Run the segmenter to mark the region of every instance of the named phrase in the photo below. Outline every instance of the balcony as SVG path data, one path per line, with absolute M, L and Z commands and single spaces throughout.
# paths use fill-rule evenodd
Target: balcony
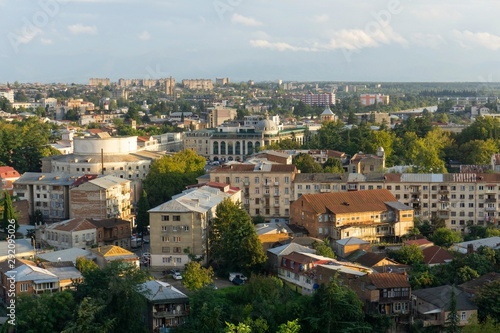
M 279 202 L 278 204 L 276 203 L 275 202 L 274 207 L 280 207 L 280 206 Z
M 441 197 L 440 199 L 439 197 L 439 202 L 448 202 L 451 200 L 447 197 Z
M 320 193 L 323 193 L 330 192 L 330 189 L 322 189 L 324 188 L 320 189 Z
M 485 207 L 485 210 L 490 212 L 493 211 L 493 212 L 498 210 L 497 209 L 496 207 Z
M 485 202 L 488 203 L 496 203 L 497 201 L 497 199 L 495 198 L 486 198 Z
M 248 181 L 246 181 L 242 184 L 244 184 L 244 186 L 249 186 L 250 185 Z
M 421 193 L 422 192 L 418 189 L 410 189 L 410 193 L 416 195 L 420 195 Z
M 274 186 L 279 186 L 279 182 L 274 182 Z
M 270 193 L 264 193 L 263 195 L 267 197 L 271 196 L 270 195 Z
M 449 194 L 449 190 L 438 190 L 438 193 L 442 195 L 446 195 Z
M 414 203 L 419 203 L 420 201 L 420 199 L 418 198 L 411 198 L 411 202 Z
M 263 184 L 265 185 L 264 186 L 268 187 L 273 185 L 272 184 L 271 182 L 267 182 Z
M 169 311 L 155 311 L 154 309 L 153 313 L 153 317 L 156 318 L 173 318 L 177 316 L 180 316 L 187 315 L 186 311 L 179 311 L 175 310 Z

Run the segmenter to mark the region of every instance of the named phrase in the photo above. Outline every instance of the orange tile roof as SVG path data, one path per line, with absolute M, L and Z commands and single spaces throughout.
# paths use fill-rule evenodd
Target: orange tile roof
M 7 166 L 1 166 L 0 169 L 0 178 L 7 178 L 20 177 L 20 175 L 13 167 Z
M 74 218 L 72 219 L 52 224 L 47 227 L 48 228 L 56 230 L 65 231 L 79 231 L 92 229 L 96 229 L 96 228 L 92 223 L 87 220 L 83 218 Z
M 424 238 L 420 239 L 412 240 L 409 240 L 405 241 L 404 244 L 410 246 L 408 245 L 416 244 L 417 246 L 428 245 L 434 245 L 434 243 Z
M 400 288 L 411 287 L 407 279 L 407 276 L 403 274 L 391 273 L 380 273 L 378 274 L 369 274 L 370 279 L 373 284 L 377 289 Z
M 304 194 L 302 199 L 308 202 L 316 213 L 326 213 L 327 210 L 337 214 L 357 212 L 378 211 L 384 211 L 388 209 L 384 202 L 397 202 L 397 200 L 387 189 L 379 189 L 375 190 L 371 190 L 347 192 L 321 193 L 319 194 Z

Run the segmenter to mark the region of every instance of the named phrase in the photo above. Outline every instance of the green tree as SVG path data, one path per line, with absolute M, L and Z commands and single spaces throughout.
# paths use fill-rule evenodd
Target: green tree
M 457 275 L 460 284 L 474 279 L 479 277 L 479 274 L 475 270 L 470 267 L 466 265 L 462 267 L 460 267 L 457 271 Z
M 8 191 L 4 191 L 3 208 L 2 228 L 7 235 L 9 228 L 9 227 L 12 223 L 10 222 L 14 221 L 13 225 L 14 225 L 16 231 L 18 230 L 19 226 L 17 218 L 15 214 L 10 195 Z
M 479 319 L 484 320 L 488 315 L 497 322 L 500 322 L 500 279 L 492 282 L 485 284 L 480 288 L 477 294 L 475 299 L 475 303 L 478 307 L 478 311 Z
M 410 265 L 423 262 L 424 257 L 422 249 L 415 244 L 408 246 L 404 246 L 400 249 L 392 252 L 392 255 L 395 260 L 403 264 Z
M 235 203 L 229 199 L 225 199 L 216 207 L 216 215 L 209 229 L 209 242 L 211 258 L 222 270 L 227 272 L 234 271 L 243 271 L 245 274 L 253 271 L 259 271 L 266 259 L 261 243 L 256 233 L 254 226 L 250 217 L 246 211 L 240 207 L 240 203 Z
M 321 284 L 312 297 L 309 306 L 309 316 L 304 320 L 308 327 L 304 327 L 305 331 L 323 332 L 327 333 L 348 331 L 355 332 L 365 332 L 369 331 L 369 326 L 365 323 L 362 308 L 363 304 L 351 289 L 342 287 L 337 284 L 337 279 L 335 278 L 327 285 Z
M 314 160 L 309 154 L 305 153 L 300 153 L 300 154 L 294 157 L 293 160 L 293 164 L 303 173 L 321 173 L 324 171 L 323 170 L 320 164 L 314 161 Z
M 185 190 L 186 186 L 197 183 L 196 178 L 204 174 L 205 159 L 194 152 L 190 150 L 184 150 L 176 153 L 171 156 L 165 156 L 152 163 L 151 168 L 144 182 L 144 188 L 148 195 L 148 199 L 151 207 L 155 207 L 171 199 L 173 195 L 177 194 Z
M 279 326 L 277 333 L 299 333 L 301 327 L 299 323 L 298 324 L 298 319 L 294 319 L 296 320 L 290 321 Z
M 460 320 L 458 313 L 457 299 L 456 297 L 455 286 L 453 286 L 448 310 L 449 312 L 447 316 L 445 324 L 446 330 L 447 333 L 456 333 L 460 332 L 460 326 L 459 328 Z
M 195 291 L 214 282 L 212 280 L 214 273 L 212 267 L 207 268 L 201 267 L 200 263 L 193 261 L 191 261 L 186 265 L 186 269 L 183 275 L 182 283 L 187 289 L 191 291 Z
M 324 239 L 323 242 L 315 241 L 313 242 L 312 247 L 316 250 L 316 254 L 321 256 L 328 257 L 334 259 L 336 258 L 336 256 L 331 246 L 330 247 L 330 242 L 328 239 Z
M 323 168 L 325 173 L 344 173 L 345 171 L 342 166 L 341 160 L 333 157 L 331 157 L 324 163 Z
M 102 311 L 102 315 L 98 316 L 99 322 L 95 323 L 104 326 L 110 326 L 109 319 L 112 318 L 117 319 L 113 323 L 112 332 L 145 332 L 145 327 L 139 314 L 146 310 L 146 299 L 143 295 L 144 290 L 141 289 L 141 284 L 148 280 L 148 271 L 141 270 L 135 266 L 117 260 L 109 263 L 102 269 L 96 268 L 82 269 L 83 281 L 76 285 L 75 299 L 80 303 L 87 297 L 97 300 L 93 304 L 97 305 L 104 304 L 105 308 Z M 79 318 L 83 320 L 86 318 Z
M 116 322 L 116 318 L 103 318 L 106 306 L 101 299 L 97 299 L 88 297 L 85 297 L 82 302 L 78 306 L 75 315 L 75 320 L 69 323 L 65 330 L 61 333 L 105 333 L 112 332 L 112 329 Z
M 441 246 L 448 247 L 450 246 L 454 243 L 461 242 L 462 238 L 460 234 L 459 233 L 446 228 L 439 228 L 434 231 L 434 232 L 431 237 L 431 239 L 436 245 Z
M 34 298 L 32 294 L 25 293 L 18 295 L 16 301 L 16 325 L 17 332 L 36 333 L 47 333 L 60 332 L 72 322 L 73 318 L 73 312 L 75 305 L 73 294 L 69 291 L 63 291 L 55 293 L 43 293 Z
M 472 315 L 470 319 L 469 317 L 468 323 L 462 330 L 463 333 L 496 333 L 500 332 L 500 323 L 495 322 L 491 317 L 487 317 L 480 323 L 476 315 Z
M 228 323 L 226 322 L 227 327 L 225 328 L 224 332 L 231 333 L 250 333 L 252 332 L 251 327 L 243 323 L 240 323 L 237 325 L 230 323 Z
M 149 219 L 149 215 L 148 211 L 150 208 L 148 200 L 146 191 L 144 190 L 143 190 L 139 199 L 137 210 L 137 217 L 136 215 L 137 223 L 137 232 L 141 234 L 147 232 L 147 226 L 148 228 L 150 222 Z

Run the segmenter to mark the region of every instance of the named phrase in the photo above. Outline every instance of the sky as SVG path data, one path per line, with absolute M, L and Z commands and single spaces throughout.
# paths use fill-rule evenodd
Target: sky
M 249 81 L 361 81 L 384 82 L 410 81 L 439 82 L 467 81 L 488 83 L 500 81 L 500 27 L 497 16 L 500 11 L 500 1 L 465 0 L 369 0 L 140 0 L 0 0 L 0 82 L 87 83 L 90 77 L 109 78 L 115 83 L 119 78 L 160 78 L 172 76 L 179 82 L 183 79 L 229 77 L 232 82 Z

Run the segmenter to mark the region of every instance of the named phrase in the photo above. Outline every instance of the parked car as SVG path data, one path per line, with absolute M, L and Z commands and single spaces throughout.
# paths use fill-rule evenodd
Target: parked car
M 171 269 L 167 271 L 167 274 L 173 275 L 177 273 L 181 274 L 180 273 L 179 270 L 175 269 Z
M 229 273 L 229 281 L 233 282 L 233 279 L 237 278 L 242 280 L 244 281 L 248 280 L 246 279 L 248 278 L 241 273 L 235 272 L 231 272 L 233 273 Z
M 233 277 L 232 283 L 236 285 L 242 285 L 246 282 L 245 281 L 237 277 L 235 277 L 234 279 Z
M 174 272 L 176 273 L 172 274 L 172 277 L 177 280 L 182 280 L 182 275 L 178 272 Z

